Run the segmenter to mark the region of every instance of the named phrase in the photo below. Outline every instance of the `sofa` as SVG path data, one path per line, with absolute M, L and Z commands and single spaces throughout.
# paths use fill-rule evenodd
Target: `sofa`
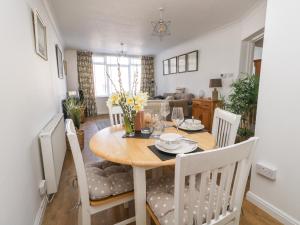
M 194 97 L 194 95 L 190 93 L 185 93 L 185 89 L 180 88 L 180 91 L 177 87 L 176 92 L 172 93 L 165 93 L 161 96 L 157 96 L 152 99 L 148 100 L 147 105 L 144 110 L 150 109 L 155 113 L 159 114 L 160 112 L 160 107 L 161 103 L 166 101 L 169 103 L 170 109 L 170 113 L 171 111 L 172 112 L 173 107 L 182 107 L 184 115 L 186 118 L 190 118 L 192 115 L 192 101 Z M 171 113 L 170 114 L 168 117 L 167 115 L 167 120 L 170 120 L 171 117 Z

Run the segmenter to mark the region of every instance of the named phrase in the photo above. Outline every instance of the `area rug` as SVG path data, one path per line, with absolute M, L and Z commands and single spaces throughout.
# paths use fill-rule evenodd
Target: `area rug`
M 96 127 L 97 125 L 98 130 L 101 130 L 105 128 L 110 126 L 110 120 L 108 119 L 103 119 L 101 120 L 100 120 L 96 122 Z

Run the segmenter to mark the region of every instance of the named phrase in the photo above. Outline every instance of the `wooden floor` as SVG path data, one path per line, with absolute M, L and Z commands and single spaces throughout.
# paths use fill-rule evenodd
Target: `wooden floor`
M 73 187 L 72 182 L 76 174 L 71 153 L 72 152 L 68 151 L 65 160 L 58 192 L 55 196 L 52 202 L 48 204 L 42 225 L 77 225 L 77 208 L 74 208 L 77 202 L 78 191 L 76 187 Z M 245 199 L 243 203 L 243 215 L 241 215 L 240 225 L 277 225 L 281 224 L 263 211 L 258 208 Z M 124 219 L 133 213 L 133 203 L 131 203 L 128 209 L 124 210 L 122 205 L 109 210 L 96 214 L 92 219 L 92 225 L 110 225 Z M 88 120 L 83 126 L 85 133 L 85 149 L 83 150 L 83 154 L 85 162 L 98 160 L 100 160 L 93 156 L 88 147 L 88 141 L 91 135 L 93 135 L 98 129 L 95 124 L 95 120 L 106 118 L 107 117 L 96 117 L 98 118 Z

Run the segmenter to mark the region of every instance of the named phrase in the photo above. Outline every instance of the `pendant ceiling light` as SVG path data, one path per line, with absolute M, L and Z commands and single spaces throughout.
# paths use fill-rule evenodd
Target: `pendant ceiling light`
M 121 47 L 121 50 L 119 54 L 120 57 L 125 57 L 126 55 L 126 53 L 124 49 L 124 43 L 122 42 L 120 43 Z
M 165 21 L 163 17 L 164 8 L 159 8 L 160 15 L 160 19 L 157 21 L 152 21 L 151 23 L 153 27 L 153 31 L 152 35 L 157 36 L 162 40 L 164 36 L 166 36 L 170 35 L 169 26 L 170 28 L 171 21 Z

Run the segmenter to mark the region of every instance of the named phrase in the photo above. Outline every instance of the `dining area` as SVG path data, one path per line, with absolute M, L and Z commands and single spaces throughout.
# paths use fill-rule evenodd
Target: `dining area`
M 66 121 L 66 129 L 75 165 L 79 188 L 80 207 L 77 220 L 79 224 L 90 225 L 92 215 L 120 204 L 127 205 L 130 200 L 134 202 L 134 216 L 115 224 L 117 225 L 128 224 L 146 225 L 153 224 L 159 225 L 172 224 L 239 224 L 242 202 L 255 147 L 258 138 L 251 138 L 243 143 L 234 144 L 240 120 L 240 116 L 218 108 L 214 112 L 212 131 L 206 130 L 199 120 L 192 118 L 184 118 L 181 107 L 169 109 L 166 105 L 162 105 L 160 112 L 155 113 L 146 111 L 133 122 L 125 116 L 126 109 L 115 105 L 110 107 L 110 126 L 100 130 L 92 136 L 89 142 L 89 148 L 94 155 L 105 161 L 88 165 L 84 164 L 71 119 Z M 166 116 L 171 113 L 171 121 L 165 121 Z

